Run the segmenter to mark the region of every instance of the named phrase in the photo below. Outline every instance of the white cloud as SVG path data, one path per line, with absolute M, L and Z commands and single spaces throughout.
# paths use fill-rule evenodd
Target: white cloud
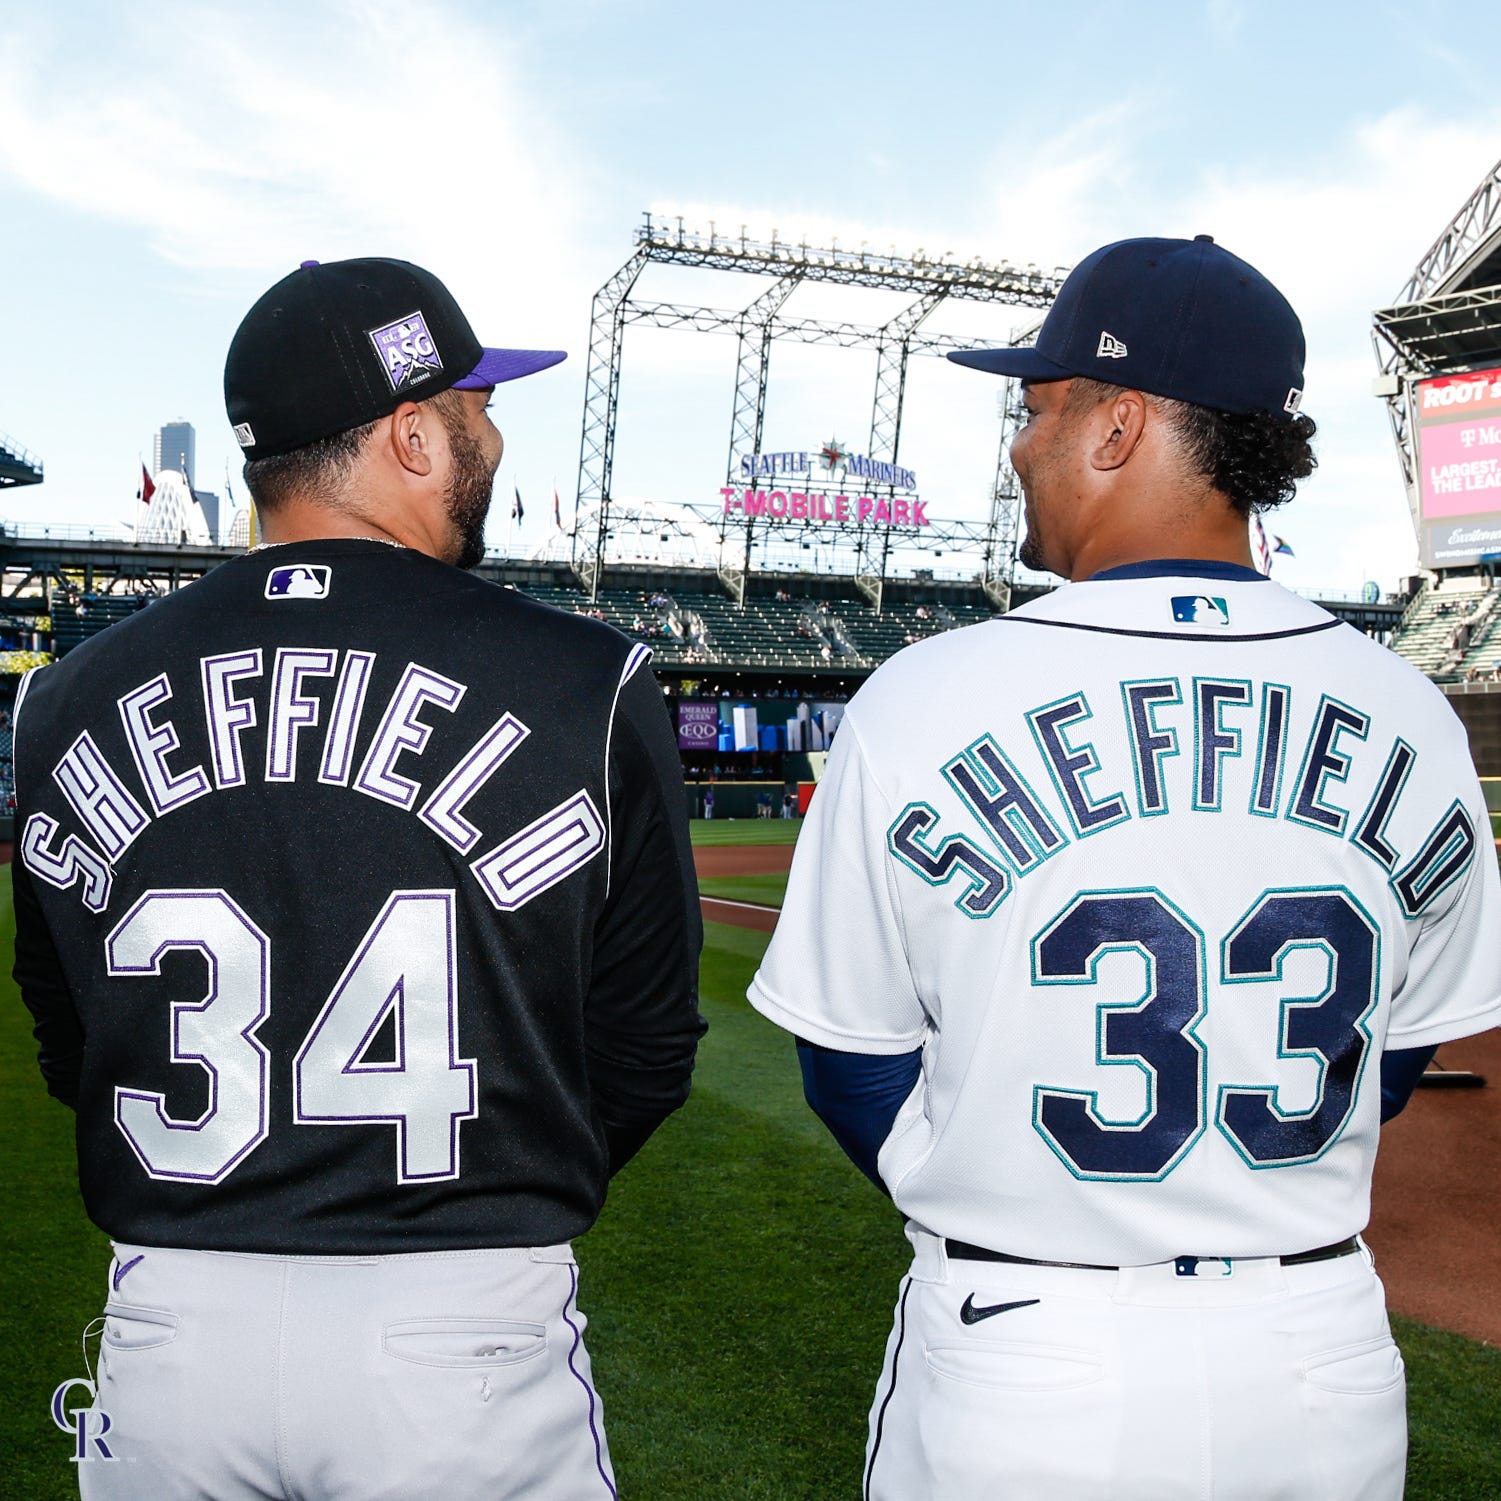
M 1243 7 L 1235 0 L 1208 0 L 1207 17 L 1211 34 L 1222 43 L 1233 41 L 1241 29 L 1245 18 Z
M 467 288 L 543 282 L 537 303 L 548 304 L 547 286 L 574 288 L 576 228 L 566 176 L 527 102 L 517 58 L 492 32 L 479 31 L 442 0 L 346 0 L 318 7 L 206 5 L 169 1 L 72 24 L 115 27 L 106 46 L 74 47 L 76 38 L 39 20 L 14 28 L 6 54 L 30 59 L 0 76 L 0 178 L 91 215 L 139 230 L 166 261 L 202 274 L 289 270 L 306 258 L 390 252 L 425 262 L 449 279 L 480 321 Z
M 1268 274 L 1300 312 L 1309 344 L 1307 409 L 1321 425 L 1319 475 L 1275 523 L 1297 548 L 1296 562 L 1280 561 L 1277 575 L 1300 587 L 1351 586 L 1365 574 L 1389 584 L 1416 565 L 1416 547 L 1384 412 L 1369 390 L 1376 367 L 1370 344 L 1371 312 L 1394 301 L 1411 269 L 1492 165 L 1501 128 L 1501 108 L 1440 119 L 1409 107 L 1357 122 L 1342 136 L 1315 143 L 1289 134 L 1286 159 L 1274 167 L 1221 167 L 1165 185 L 1149 182 L 1140 165 L 1150 161 L 1154 113 L 1138 101 L 1030 149 L 1012 141 L 993 210 L 996 243 L 1014 245 L 1037 223 L 1045 253 L 1073 262 L 1098 245 L 1131 235 L 1208 233 Z M 1028 162 L 1020 182 L 1009 164 Z

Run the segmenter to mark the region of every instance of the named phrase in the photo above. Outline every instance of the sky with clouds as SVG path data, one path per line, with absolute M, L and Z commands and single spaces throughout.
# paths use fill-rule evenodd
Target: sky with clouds
M 0 498 L 0 513 L 18 521 L 103 525 L 131 519 L 139 463 L 161 423 L 184 416 L 197 427 L 199 487 L 242 491 L 219 384 L 227 341 L 250 302 L 303 259 L 381 253 L 427 264 L 451 285 L 485 343 L 569 349 L 568 363 L 500 390 L 495 413 L 507 441 L 489 539 L 528 552 L 548 531 L 554 481 L 568 511 L 576 483 L 591 296 L 629 256 L 643 210 L 757 234 L 1064 266 L 1116 237 L 1209 233 L 1277 281 L 1303 316 L 1310 348 L 1305 408 L 1320 424 L 1320 472 L 1271 526 L 1295 547 L 1276 575 L 1298 589 L 1392 587 L 1417 556 L 1384 409 L 1371 395 L 1370 311 L 1393 300 L 1419 257 L 1501 154 L 1501 110 L 1472 7 L 1444 0 L 1305 3 L 1165 0 L 1131 14 L 1092 0 L 1056 7 L 962 0 L 939 7 L 771 1 L 734 11 L 676 0 L 552 0 L 546 7 L 491 0 L 190 0 L 38 5 L 0 0 L 0 300 L 8 353 L 0 368 L 0 429 L 43 457 L 47 483 Z M 714 501 L 724 472 L 735 366 L 733 339 L 635 328 L 626 339 L 615 494 L 669 501 Z M 913 360 L 901 447 L 933 516 L 984 519 L 997 451 L 996 384 L 936 359 Z M 863 450 L 869 431 L 874 354 L 776 345 L 765 448 L 810 449 L 832 434 Z M 739 307 L 767 282 L 650 267 L 641 296 Z M 902 306 L 875 292 L 829 302 L 811 289 L 785 310 L 871 323 Z M 957 304 L 932 326 L 1005 342 L 1022 313 Z M 528 506 L 519 531 L 508 520 L 513 486 Z

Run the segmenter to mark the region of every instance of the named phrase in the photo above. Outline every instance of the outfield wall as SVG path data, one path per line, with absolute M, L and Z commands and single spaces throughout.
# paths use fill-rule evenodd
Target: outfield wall
M 1448 702 L 1465 726 L 1477 771 L 1482 778 L 1501 778 L 1501 684 L 1453 684 L 1444 687 Z M 1492 810 L 1501 811 L 1501 804 L 1491 801 Z M 1495 795 L 1488 789 L 1488 798 Z

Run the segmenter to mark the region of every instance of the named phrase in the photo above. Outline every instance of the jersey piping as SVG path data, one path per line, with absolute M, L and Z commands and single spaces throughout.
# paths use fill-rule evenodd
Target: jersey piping
M 620 692 L 640 668 L 651 660 L 651 649 L 639 643 L 632 650 L 621 672 L 611 704 L 604 747 L 604 787 L 606 839 L 605 850 L 605 894 L 608 899 L 612 886 L 613 864 L 613 829 L 614 813 L 610 779 L 610 769 L 616 718 L 618 712 Z
M 1046 620 L 1015 614 L 994 617 L 994 624 L 1011 622 L 1121 636 L 1158 639 L 1187 642 L 1230 643 L 1281 639 L 1312 634 L 1347 624 L 1338 618 L 1309 626 L 1265 633 L 1204 635 L 1133 629 L 1068 621 Z

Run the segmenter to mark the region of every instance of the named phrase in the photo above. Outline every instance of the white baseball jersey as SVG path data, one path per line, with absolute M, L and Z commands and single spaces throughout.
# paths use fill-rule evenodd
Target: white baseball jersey
M 1032 1258 L 1132 1266 L 1187 1255 L 1283 1256 L 1338 1241 L 1365 1226 L 1378 1132 L 1380 1053 L 1457 1039 L 1501 1022 L 1501 891 L 1489 824 L 1462 728 L 1438 691 L 1406 663 L 1312 604 L 1241 568 L 1141 565 L 1060 590 L 1000 619 L 916 644 L 881 668 L 850 704 L 796 853 L 782 916 L 749 998 L 771 1020 L 818 1045 L 876 1055 L 923 1049 L 922 1072 L 879 1156 L 881 1175 L 904 1214 L 939 1235 Z

